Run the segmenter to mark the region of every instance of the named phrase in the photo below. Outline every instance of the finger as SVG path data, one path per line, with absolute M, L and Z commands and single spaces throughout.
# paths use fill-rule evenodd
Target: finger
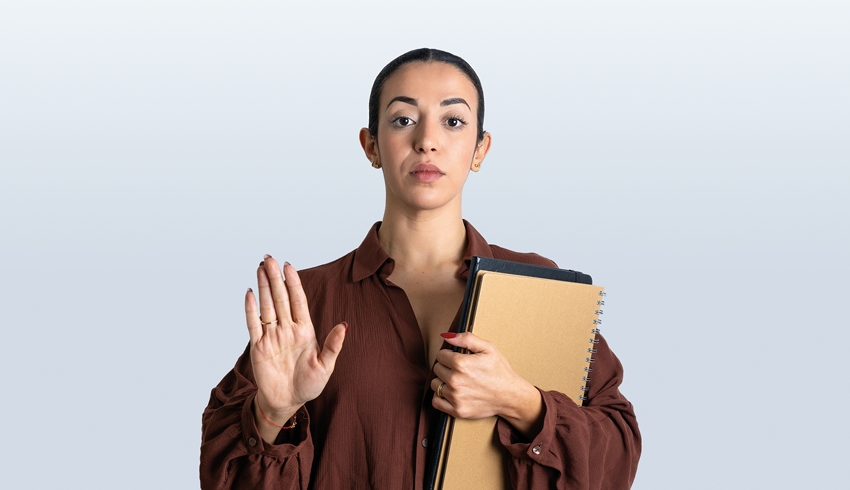
M 290 312 L 290 299 L 279 264 L 272 256 L 266 255 L 264 261 L 267 276 L 269 280 L 271 291 L 271 296 L 278 319 L 282 322 L 291 322 L 293 318 Z
M 332 372 L 334 368 L 336 360 L 341 350 L 348 328 L 348 322 L 343 322 L 333 328 L 324 341 L 323 349 L 319 356 L 319 360 L 328 372 Z
M 310 322 L 310 315 L 306 295 L 304 292 L 300 278 L 297 272 L 293 266 L 287 262 L 284 265 L 284 273 L 286 280 L 286 284 L 292 309 L 292 319 L 296 322 Z
M 434 399 L 442 399 L 451 404 L 451 393 L 452 389 L 446 382 L 442 380 L 438 376 L 432 380 L 430 385 L 431 389 L 434 393 Z
M 454 371 L 442 364 L 438 362 L 435 365 L 433 369 L 435 374 L 439 380 L 445 381 L 448 385 L 452 380 Z
M 440 398 L 435 395 L 432 398 L 432 406 L 436 409 L 446 413 L 451 416 L 458 417 L 453 406 L 449 401 L 444 398 Z M 444 385 L 443 390 L 443 395 L 445 396 L 446 387 Z
M 261 262 L 261 264 L 257 271 L 257 275 L 259 294 L 260 312 L 260 316 L 264 324 L 271 322 L 277 319 L 271 293 L 270 285 L 266 269 Z M 272 324 L 270 325 L 264 325 L 264 327 L 273 327 L 277 324 Z
M 440 365 L 451 371 L 460 369 L 459 363 L 468 357 L 468 354 L 456 352 L 449 349 L 443 349 L 437 352 L 435 359 L 438 365 Z M 436 371 L 436 364 L 435 366 L 435 373 Z
M 491 350 L 493 346 L 493 344 L 469 332 L 457 334 L 452 338 L 451 333 L 441 334 L 447 343 L 454 346 L 466 349 L 473 353 L 485 353 Z
M 253 291 L 249 288 L 246 293 L 245 300 L 245 309 L 247 325 L 249 333 L 250 340 L 252 344 L 258 342 L 262 336 L 262 326 L 257 311 L 256 299 L 255 299 Z
M 440 385 L 443 385 L 442 389 L 440 393 L 444 398 L 446 391 L 449 387 L 447 382 L 446 382 L 438 376 L 433 379 L 430 384 L 431 390 L 436 394 L 440 388 Z

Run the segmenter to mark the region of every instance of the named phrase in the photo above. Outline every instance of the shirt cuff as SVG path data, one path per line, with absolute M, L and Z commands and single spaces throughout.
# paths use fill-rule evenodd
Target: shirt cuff
M 253 454 L 263 453 L 268 456 L 272 456 L 281 459 L 288 458 L 298 453 L 304 445 L 309 436 L 309 414 L 303 406 L 296 411 L 296 426 L 290 429 L 281 429 L 274 444 L 265 443 L 257 428 L 252 407 L 254 396 L 249 396 L 243 405 L 241 414 L 242 428 L 242 438 L 248 453 Z
M 560 459 L 554 452 L 556 446 L 553 442 L 557 436 L 556 432 L 558 404 L 552 392 L 544 391 L 538 388 L 542 396 L 545 411 L 542 430 L 530 442 L 508 422 L 501 418 L 498 419 L 497 426 L 498 435 L 501 443 L 514 458 L 521 460 L 531 461 L 548 466 L 557 465 Z M 577 405 L 570 403 L 578 409 Z

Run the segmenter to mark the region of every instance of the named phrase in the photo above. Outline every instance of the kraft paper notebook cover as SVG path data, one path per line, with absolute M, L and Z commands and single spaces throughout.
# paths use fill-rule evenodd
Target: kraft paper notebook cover
M 589 285 L 590 277 L 580 273 L 474 257 L 459 331 L 468 330 L 494 343 L 508 360 L 516 372 L 543 390 L 556 390 L 566 394 L 578 404 L 582 403 L 595 343 L 604 291 L 602 287 Z M 510 489 L 507 471 L 507 453 L 498 441 L 495 417 L 479 420 L 457 420 L 446 416 L 435 442 L 426 487 L 447 490 L 477 488 Z M 475 258 L 485 262 L 476 264 Z

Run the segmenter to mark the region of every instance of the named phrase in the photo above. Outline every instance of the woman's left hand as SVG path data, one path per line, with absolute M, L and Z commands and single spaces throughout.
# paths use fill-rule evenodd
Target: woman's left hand
M 434 369 L 436 377 L 431 384 L 432 390 L 441 397 L 434 396 L 432 402 L 433 407 L 460 419 L 477 419 L 495 416 L 502 417 L 527 437 L 531 438 L 539 432 L 542 426 L 544 407 L 541 394 L 532 384 L 514 372 L 509 363 L 493 344 L 470 333 L 452 334 L 442 334 L 448 344 L 469 350 L 469 354 L 459 353 L 446 348 L 437 353 Z

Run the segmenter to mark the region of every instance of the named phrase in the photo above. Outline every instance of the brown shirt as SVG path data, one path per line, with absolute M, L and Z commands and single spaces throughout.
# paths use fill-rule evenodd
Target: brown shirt
M 405 292 L 387 280 L 395 266 L 378 241 L 378 222 L 355 251 L 333 262 L 300 272 L 319 343 L 340 321 L 347 321 L 350 326 L 334 372 L 321 395 L 298 411 L 296 428 L 282 431 L 273 445 L 265 443 L 257 431 L 250 403 L 256 392 L 248 348 L 211 394 L 209 404 L 203 414 L 200 475 L 201 489 L 421 489 L 423 485 L 429 428 L 433 414 L 429 384 L 434 375 L 427 363 L 421 332 Z M 544 391 L 545 417 L 542 431 L 531 441 L 526 440 L 506 422 L 500 419 L 498 428 L 500 440 L 510 453 L 509 472 L 516 489 L 629 489 L 637 468 L 641 442 L 632 406 L 619 392 L 623 367 L 601 337 L 586 406 L 580 407 L 561 393 Z M 555 263 L 536 254 L 520 254 L 488 243 L 467 221 L 467 254 L 457 275 L 466 279 L 470 257 L 475 255 L 548 266 Z M 445 330 L 456 330 L 456 321 Z

